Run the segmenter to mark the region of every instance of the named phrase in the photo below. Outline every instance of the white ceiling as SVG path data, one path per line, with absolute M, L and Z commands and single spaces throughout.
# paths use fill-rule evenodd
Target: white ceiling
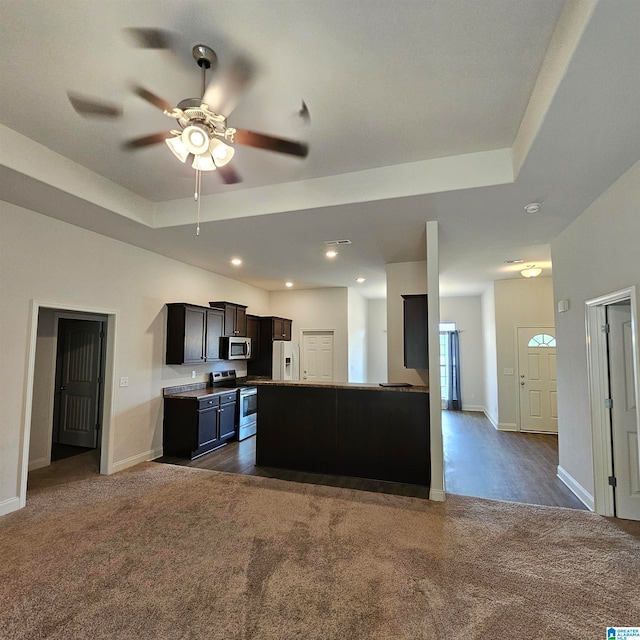
M 602 1 L 518 0 L 293 0 L 191 1 L 1 0 L 0 186 L 5 200 L 270 290 L 281 289 L 288 278 L 298 287 L 355 286 L 356 275 L 367 277 L 362 293 L 374 297 L 384 294 L 385 263 L 425 259 L 425 221 L 439 220 L 441 236 L 441 285 L 444 295 L 479 294 L 491 280 L 518 275 L 503 262 L 516 257 L 543 266 L 550 276 L 549 242 L 640 157 L 640 39 L 640 3 L 636 0 Z M 257 77 L 229 119 L 229 125 L 309 141 L 311 151 L 306 161 L 239 146 L 233 164 L 244 180 L 240 185 L 224 185 L 215 173 L 203 175 L 202 232 L 196 237 L 192 169 L 179 163 L 163 144 L 127 154 L 119 145 L 126 139 L 173 128 L 175 123 L 129 91 L 135 82 L 173 103 L 200 94 L 200 72 L 189 52 L 197 42 L 212 46 L 223 65 L 239 54 L 252 58 L 258 69 Z M 78 117 L 67 100 L 67 90 L 123 105 L 122 119 L 105 121 Z M 179 35 L 176 54 L 133 48 L 125 27 L 161 27 Z M 322 256 L 323 241 L 344 238 L 353 240 L 332 263 Z M 312 114 L 310 127 L 296 116 L 302 98 Z M 522 209 L 531 200 L 543 203 L 542 212 L 532 217 Z M 240 269 L 229 265 L 234 254 L 245 259 Z

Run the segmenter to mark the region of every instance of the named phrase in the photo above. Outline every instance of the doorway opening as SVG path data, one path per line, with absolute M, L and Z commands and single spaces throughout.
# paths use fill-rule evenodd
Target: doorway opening
M 28 472 L 50 465 L 52 461 L 77 453 L 94 450 L 96 454 L 96 466 L 102 474 L 112 473 L 112 420 L 113 410 L 116 313 L 106 310 L 41 303 L 33 300 L 32 306 L 21 456 L 20 463 L 20 507 L 25 507 Z
M 594 473 L 594 510 L 601 515 L 640 520 L 640 440 L 638 433 L 640 422 L 640 332 L 638 324 L 640 318 L 636 286 L 586 301 L 587 339 L 587 362 L 589 377 L 590 407 Z

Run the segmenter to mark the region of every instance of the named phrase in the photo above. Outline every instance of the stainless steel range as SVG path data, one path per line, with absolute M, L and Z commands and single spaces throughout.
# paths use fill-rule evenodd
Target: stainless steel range
M 243 440 L 251 436 L 256 434 L 257 428 L 257 388 L 254 386 L 248 386 L 239 388 L 239 428 L 238 439 Z
M 238 440 L 243 440 L 251 436 L 256 434 L 257 426 L 257 388 L 254 386 L 238 386 L 236 378 L 236 374 L 234 370 L 226 370 L 228 371 L 210 372 L 210 387 L 226 387 L 233 388 L 238 387 Z

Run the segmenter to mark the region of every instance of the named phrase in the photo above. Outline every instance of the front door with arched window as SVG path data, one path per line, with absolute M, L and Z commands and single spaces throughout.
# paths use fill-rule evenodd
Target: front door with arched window
M 518 327 L 518 380 L 520 412 L 520 431 L 549 432 L 558 433 L 556 374 L 556 350 L 555 329 L 551 327 Z

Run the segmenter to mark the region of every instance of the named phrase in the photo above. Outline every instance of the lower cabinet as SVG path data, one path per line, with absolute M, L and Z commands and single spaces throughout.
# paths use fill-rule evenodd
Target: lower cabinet
M 340 475 L 429 486 L 431 477 L 430 462 L 429 393 L 388 390 L 367 390 L 354 388 L 308 387 L 286 385 L 258 385 L 258 422 L 260 427 L 256 444 L 256 464 L 319 473 Z
M 179 397 L 165 397 L 164 402 L 163 448 L 164 455 L 169 455 L 193 459 L 224 444 L 235 436 L 237 427 L 236 408 L 236 390 L 199 398 Z

